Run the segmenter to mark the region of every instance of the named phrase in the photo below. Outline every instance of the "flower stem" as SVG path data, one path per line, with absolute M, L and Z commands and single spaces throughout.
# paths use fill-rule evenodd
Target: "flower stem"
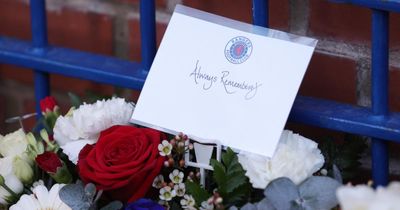
M 19 196 L 17 194 L 4 183 L 0 185 L 2 187 L 10 193 L 13 197 L 17 198 Z

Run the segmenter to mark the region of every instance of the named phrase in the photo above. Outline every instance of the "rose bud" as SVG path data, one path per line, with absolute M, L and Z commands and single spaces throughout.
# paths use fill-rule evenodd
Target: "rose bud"
M 40 101 L 40 106 L 42 114 L 45 117 L 46 123 L 51 129 L 53 129 L 56 121 L 59 116 L 60 116 L 59 109 L 54 97 L 50 96 L 48 96 Z
M 13 169 L 14 173 L 22 183 L 27 184 L 28 184 L 32 183 L 34 174 L 31 165 L 26 161 L 18 156 L 15 156 L 13 160 Z
M 180 167 L 184 167 L 185 165 L 185 160 L 183 159 L 179 161 L 179 165 Z
M 44 115 L 49 112 L 54 112 L 58 107 L 57 103 L 54 97 L 50 96 L 48 96 L 41 100 L 40 101 L 40 107 L 43 114 Z
M 175 165 L 174 164 L 174 159 L 173 158 L 169 158 L 168 160 L 169 166 Z
M 37 156 L 35 160 L 36 160 L 37 165 L 43 170 L 49 174 L 53 179 L 59 183 L 70 183 L 72 182 L 72 178 L 70 173 L 65 165 L 54 152 L 44 152 L 44 153 Z

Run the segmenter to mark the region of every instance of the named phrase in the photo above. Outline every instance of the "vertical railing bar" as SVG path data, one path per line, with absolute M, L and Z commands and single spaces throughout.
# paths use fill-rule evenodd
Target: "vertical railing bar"
M 32 37 L 33 48 L 33 52 L 39 55 L 45 52 L 45 49 L 48 43 L 47 34 L 47 24 L 46 15 L 45 0 L 30 0 L 31 23 Z M 39 70 L 34 70 L 35 97 L 36 103 L 36 110 L 38 118 L 42 117 L 41 116 L 40 103 L 39 103 L 41 99 L 49 95 L 49 77 L 48 73 L 42 72 Z
M 388 64 L 389 56 L 388 58 L 389 26 L 389 13 L 386 11 L 374 9 L 372 15 L 372 59 L 371 63 L 372 69 L 372 109 L 374 114 L 383 119 L 388 113 L 388 78 L 389 68 Z M 378 139 L 372 139 L 372 174 L 375 186 L 384 185 L 388 184 L 388 174 L 389 170 L 388 153 L 387 143 L 385 141 Z
M 140 0 L 140 20 L 141 42 L 141 56 L 144 73 L 148 72 L 150 68 L 156 53 L 156 31 L 155 8 L 155 0 Z
M 269 1 L 267 0 L 253 0 L 253 6 L 252 10 L 253 14 L 253 24 L 258 26 L 267 27 L 269 26 Z

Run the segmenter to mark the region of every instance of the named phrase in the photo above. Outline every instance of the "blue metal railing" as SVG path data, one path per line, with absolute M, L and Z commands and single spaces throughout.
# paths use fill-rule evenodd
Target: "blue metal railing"
M 28 42 L 0 36 L 0 62 L 12 64 L 34 69 L 35 75 L 35 91 L 38 113 L 40 114 L 38 103 L 41 99 L 49 94 L 49 74 L 54 73 L 138 90 L 142 88 L 146 76 L 156 53 L 155 0 L 140 0 L 141 53 L 142 57 L 142 62 L 132 62 L 115 58 L 53 46 L 48 46 L 47 39 L 45 0 L 31 0 L 31 8 L 32 42 Z M 372 107 L 368 108 L 308 97 L 298 96 L 291 111 L 290 120 L 298 122 L 335 130 L 373 137 L 372 152 L 372 167 L 373 179 L 376 185 L 386 185 L 388 181 L 388 161 L 387 140 L 400 143 L 400 113 L 389 113 L 388 108 L 388 12 L 400 12 L 400 4 L 394 1 L 370 0 L 330 0 L 335 2 L 346 3 L 367 7 L 373 9 L 372 25 Z M 253 24 L 268 27 L 268 0 L 253 0 Z

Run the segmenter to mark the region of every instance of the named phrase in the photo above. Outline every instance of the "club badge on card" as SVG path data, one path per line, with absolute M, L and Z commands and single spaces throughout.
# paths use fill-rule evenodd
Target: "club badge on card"
M 183 6 L 178 5 L 171 19 L 146 80 L 131 120 L 134 123 L 173 133 L 182 132 L 190 136 L 205 140 L 209 139 L 218 140 L 225 146 L 266 156 L 271 156 L 275 149 L 317 42 L 313 39 L 289 34 L 236 21 Z

